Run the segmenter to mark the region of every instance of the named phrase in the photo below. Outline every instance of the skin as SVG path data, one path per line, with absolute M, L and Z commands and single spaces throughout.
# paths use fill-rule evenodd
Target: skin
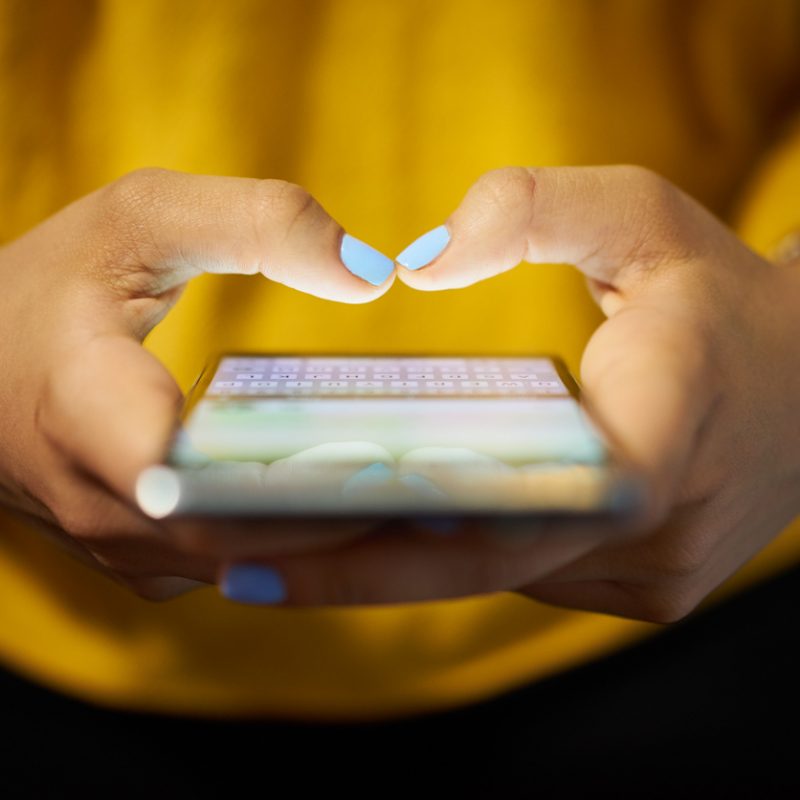
M 138 172 L 79 201 L 0 251 L 0 268 L 6 289 L 0 301 L 6 334 L 0 341 L 7 376 L 0 390 L 0 482 L 4 503 L 31 517 L 77 554 L 145 596 L 158 599 L 222 577 L 232 563 L 262 562 L 278 570 L 287 584 L 289 606 L 411 602 L 512 590 L 549 603 L 661 622 L 679 620 L 787 525 L 800 510 L 800 374 L 790 359 L 800 324 L 800 270 L 768 262 L 751 251 L 707 211 L 662 178 L 638 167 L 504 169 L 482 176 L 446 223 L 452 240 L 441 256 L 418 272 L 397 267 L 397 278 L 421 291 L 461 288 L 526 262 L 575 264 L 608 318 L 588 342 L 581 369 L 583 387 L 594 408 L 645 475 L 650 497 L 646 513 L 625 532 L 596 526 L 516 529 L 474 522 L 447 536 L 398 524 L 387 524 L 379 538 L 355 523 L 276 525 L 219 523 L 154 523 L 132 509 L 133 486 L 140 469 L 161 459 L 175 425 L 180 393 L 165 369 L 139 343 L 175 302 L 185 281 L 202 271 L 254 273 L 339 302 L 368 302 L 387 291 L 395 276 L 375 288 L 348 273 L 337 257 L 342 230 L 304 190 L 280 182 L 200 177 L 157 171 Z M 102 378 L 104 392 L 85 392 Z
M 336 302 L 363 303 L 377 298 L 391 287 L 394 275 L 378 288 L 350 274 L 338 257 L 343 230 L 305 190 L 285 182 L 197 176 L 152 169 L 135 172 L 72 204 L 0 251 L 0 275 L 5 283 L 0 305 L 5 334 L 0 338 L 0 357 L 5 373 L 0 392 L 0 501 L 23 514 L 77 556 L 149 599 L 162 599 L 216 579 L 221 563 L 241 555 L 272 555 L 296 549 L 330 547 L 364 532 L 365 524 L 336 521 L 320 531 L 319 524 L 272 525 L 266 537 L 261 523 L 154 523 L 133 508 L 134 481 L 143 467 L 160 461 L 174 430 L 183 396 L 166 369 L 140 345 L 145 336 L 168 312 L 188 280 L 202 272 L 256 274 Z

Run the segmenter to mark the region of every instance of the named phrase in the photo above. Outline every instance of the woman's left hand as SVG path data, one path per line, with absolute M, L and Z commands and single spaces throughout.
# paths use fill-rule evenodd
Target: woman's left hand
M 428 600 L 512 590 L 549 603 L 659 622 L 679 620 L 782 530 L 800 510 L 800 271 L 771 264 L 750 250 L 715 217 L 667 181 L 645 169 L 626 167 L 529 169 L 513 168 L 487 173 L 471 188 L 458 211 L 424 243 L 400 256 L 399 278 L 418 290 L 460 288 L 526 263 L 571 263 L 583 271 L 607 319 L 589 340 L 581 368 L 584 390 L 600 417 L 642 470 L 650 490 L 650 506 L 635 530 L 619 534 L 605 525 L 550 524 L 510 533 L 489 524 L 467 523 L 448 536 L 401 526 L 380 536 L 361 538 L 336 550 L 271 558 L 262 564 L 225 570 L 220 580 L 225 594 L 247 600 L 236 584 L 239 573 L 256 585 L 260 577 L 285 584 L 288 605 L 378 604 Z

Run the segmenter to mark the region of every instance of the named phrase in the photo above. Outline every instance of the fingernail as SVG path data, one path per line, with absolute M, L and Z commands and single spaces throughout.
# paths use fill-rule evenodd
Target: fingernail
M 385 282 L 394 269 L 394 262 L 381 253 L 365 243 L 348 234 L 344 234 L 340 250 L 340 258 L 350 272 L 371 284 L 377 286 Z
M 441 254 L 450 241 L 450 236 L 446 227 L 442 225 L 424 234 L 411 244 L 398 255 L 396 261 L 408 269 L 414 270 L 422 268 L 430 263 Z
M 276 605 L 285 601 L 287 594 L 285 583 L 279 573 L 274 569 L 263 565 L 247 564 L 239 564 L 231 567 L 225 575 L 220 585 L 220 591 L 228 599 L 241 603 L 265 605 Z

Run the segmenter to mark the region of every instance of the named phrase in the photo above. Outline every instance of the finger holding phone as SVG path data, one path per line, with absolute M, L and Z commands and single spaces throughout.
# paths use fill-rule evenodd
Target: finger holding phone
M 661 177 L 638 167 L 507 169 L 487 174 L 474 185 L 446 225 L 427 233 L 398 258 L 400 279 L 415 289 L 431 291 L 464 287 L 516 266 L 520 263 L 569 263 L 581 269 L 607 318 L 590 340 L 581 367 L 584 390 L 603 421 L 646 477 L 652 499 L 635 535 L 611 536 L 600 527 L 543 524 L 525 536 L 498 535 L 489 524 L 472 521 L 448 537 L 409 531 L 400 527 L 379 537 L 360 539 L 331 551 L 265 559 L 256 565 L 272 583 L 281 585 L 280 599 L 292 605 L 406 602 L 514 590 L 549 603 L 661 622 L 685 617 L 712 590 L 776 536 L 800 512 L 800 416 L 800 371 L 792 367 L 800 325 L 800 272 L 760 258 L 705 209 Z M 222 586 L 235 595 L 236 565 L 221 575 Z
M 159 523 L 138 512 L 133 503 L 135 480 L 144 467 L 160 461 L 173 434 L 184 397 L 168 372 L 140 343 L 170 309 L 188 280 L 202 272 L 256 274 L 340 303 L 363 303 L 379 297 L 393 284 L 394 262 L 344 232 L 313 197 L 299 187 L 281 181 L 195 176 L 150 168 L 132 173 L 76 202 L 0 250 L 1 312 L 0 358 L 4 371 L 0 392 L 0 501 L 34 521 L 75 554 L 148 598 L 164 598 L 215 578 L 223 555 L 227 558 L 253 533 L 253 526 L 221 522 Z M 257 523 L 258 551 L 267 554 L 297 547 L 326 546 L 361 533 L 365 523 L 334 522 L 321 531 L 318 523 L 295 522 L 286 525 Z

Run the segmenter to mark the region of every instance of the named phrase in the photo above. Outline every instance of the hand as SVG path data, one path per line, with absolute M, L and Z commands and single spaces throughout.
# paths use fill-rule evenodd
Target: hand
M 237 555 L 263 555 L 298 547 L 325 547 L 357 534 L 364 527 L 340 523 L 321 529 L 319 524 L 273 525 L 266 536 L 263 524 L 187 523 L 166 526 L 145 518 L 131 504 L 138 472 L 161 459 L 172 437 L 182 396 L 166 369 L 140 345 L 142 340 L 175 303 L 186 281 L 202 272 L 257 274 L 327 299 L 353 303 L 367 302 L 383 294 L 393 282 L 394 266 L 390 260 L 348 236 L 303 189 L 283 182 L 193 176 L 159 170 L 135 172 L 76 202 L 0 251 L 0 362 L 4 367 L 0 391 L 0 499 L 7 506 L 32 517 L 77 555 L 149 598 L 170 596 L 199 582 L 214 581 L 221 562 Z
M 635 532 L 621 536 L 607 528 L 548 526 L 512 534 L 475 524 L 447 537 L 401 529 L 322 553 L 289 555 L 268 559 L 269 575 L 283 580 L 290 605 L 404 602 L 512 590 L 549 603 L 661 622 L 681 619 L 727 577 L 764 546 L 800 511 L 800 377 L 796 353 L 800 330 L 800 272 L 771 264 L 753 253 L 707 211 L 662 178 L 636 167 L 499 170 L 481 178 L 446 224 L 450 242 L 439 228 L 429 239 L 446 245 L 442 253 L 420 269 L 399 269 L 400 280 L 419 290 L 442 290 L 466 286 L 516 266 L 520 262 L 574 264 L 586 274 L 592 292 L 608 318 L 590 340 L 582 362 L 583 388 L 597 412 L 644 473 L 651 491 L 650 507 Z

